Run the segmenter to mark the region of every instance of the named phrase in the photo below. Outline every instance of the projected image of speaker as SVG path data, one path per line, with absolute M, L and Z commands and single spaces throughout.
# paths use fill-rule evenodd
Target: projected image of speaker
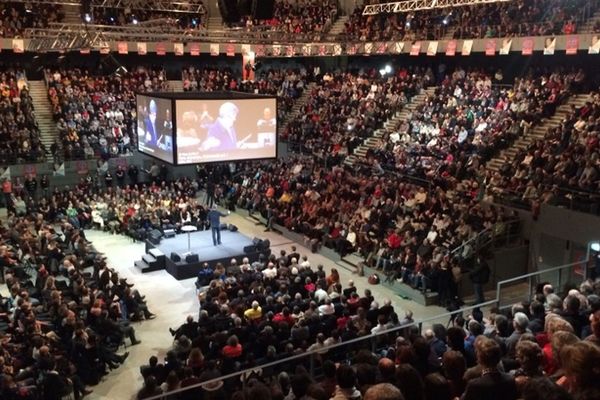
M 254 19 L 262 20 L 271 19 L 273 18 L 275 0 L 252 0 L 252 15 Z

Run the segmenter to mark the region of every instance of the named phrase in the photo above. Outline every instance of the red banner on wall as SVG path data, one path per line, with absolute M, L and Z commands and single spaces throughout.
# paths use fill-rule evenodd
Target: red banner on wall
M 416 41 L 411 45 L 410 54 L 412 56 L 418 56 L 420 52 L 421 47 L 421 43 L 420 41 Z
M 126 42 L 118 42 L 117 47 L 119 55 L 120 54 L 128 54 L 128 43 Z
M 455 56 L 457 47 L 457 40 L 451 40 L 447 43 L 446 52 L 446 56 Z
M 496 52 L 496 40 L 494 39 L 490 39 L 486 41 L 485 46 L 485 54 L 488 56 L 494 56 Z
M 159 55 L 164 56 L 166 53 L 166 44 L 162 42 L 160 42 L 156 44 L 156 54 Z
M 576 55 L 578 50 L 579 44 L 579 36 L 573 35 L 571 36 L 567 36 L 566 43 L 566 54 L 569 55 Z
M 198 43 L 192 43 L 189 45 L 190 51 L 190 55 L 195 56 L 199 56 L 200 54 L 200 44 Z
M 531 55 L 533 54 L 534 44 L 534 40 L 532 37 L 528 37 L 523 39 L 522 44 L 522 55 Z
M 26 177 L 36 177 L 37 175 L 37 170 L 35 165 L 24 165 L 23 168 L 23 175 Z

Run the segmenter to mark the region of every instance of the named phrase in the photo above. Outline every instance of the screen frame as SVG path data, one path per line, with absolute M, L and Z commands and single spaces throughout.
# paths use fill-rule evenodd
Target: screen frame
M 140 147 L 139 137 L 136 138 L 137 142 L 136 148 L 138 152 L 142 154 L 160 162 L 175 166 L 176 165 L 176 127 L 174 119 L 175 113 L 174 115 L 175 109 L 173 98 L 166 96 L 156 95 L 154 92 L 148 93 L 139 92 L 135 91 L 136 99 L 136 126 L 135 135 L 138 136 L 138 125 L 139 117 L 137 114 L 137 104 L 138 106 L 137 96 L 143 96 L 153 98 L 165 99 L 170 101 L 170 107 L 172 119 L 173 127 L 172 138 L 172 142 L 173 150 L 171 151 L 172 161 L 165 160 L 155 155 L 142 150 Z
M 251 94 L 243 92 L 235 92 L 225 92 L 226 94 L 215 92 L 211 92 L 212 96 L 178 97 L 172 97 L 173 127 L 173 165 L 180 166 L 206 165 L 222 163 L 237 162 L 249 162 L 279 159 L 279 118 L 276 117 L 275 132 L 275 155 L 271 157 L 250 158 L 207 161 L 186 163 L 180 163 L 178 159 L 177 135 L 177 101 L 180 100 L 184 101 L 195 100 L 218 101 L 227 101 L 261 99 L 273 99 L 275 103 L 276 116 L 279 109 L 279 101 L 278 96 L 268 95 Z M 234 96 L 237 94 L 243 96 Z

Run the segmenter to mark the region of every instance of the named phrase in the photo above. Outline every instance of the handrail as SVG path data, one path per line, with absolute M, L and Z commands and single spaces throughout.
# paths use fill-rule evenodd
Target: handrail
M 498 282 L 496 286 L 496 298 L 488 301 L 431 317 L 416 321 L 373 334 L 371 334 L 315 350 L 308 351 L 283 359 L 260 365 L 232 373 L 226 375 L 155 396 L 146 398 L 149 400 L 157 400 L 162 399 L 168 396 L 186 391 L 200 388 L 206 385 L 219 383 L 226 380 L 240 376 L 242 376 L 242 381 L 245 385 L 245 375 L 253 370 L 273 367 L 278 365 L 285 364 L 326 352 L 335 349 L 350 345 L 375 339 L 381 336 L 399 332 L 410 327 L 418 327 L 421 332 L 424 324 L 429 322 L 436 321 L 447 318 L 449 320 L 454 316 L 476 309 L 495 306 L 502 309 L 510 306 L 500 306 L 501 287 L 506 284 L 539 275 L 564 269 L 583 263 L 587 263 L 590 258 L 590 249 L 588 245 L 584 260 L 523 275 Z
M 478 241 L 486 234 L 491 233 L 491 239 L 493 240 L 495 236 L 493 232 L 496 227 L 496 222 L 493 225 L 479 232 L 474 236 L 469 239 L 465 242 L 458 246 L 454 249 L 450 251 L 450 254 L 454 254 L 459 253 L 459 250 L 463 249 L 466 245 L 475 242 L 477 247 L 481 245 Z M 516 223 L 520 223 L 520 219 L 514 218 L 516 219 L 510 219 L 506 221 L 500 222 L 508 228 L 512 226 L 512 225 Z M 510 231 L 510 229 L 507 230 Z

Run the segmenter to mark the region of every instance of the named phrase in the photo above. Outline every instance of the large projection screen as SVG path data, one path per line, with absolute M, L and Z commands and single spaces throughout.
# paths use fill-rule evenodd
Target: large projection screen
M 143 153 L 157 158 L 168 163 L 173 164 L 174 160 L 173 153 L 173 132 L 172 109 L 172 103 L 171 99 L 137 94 L 137 124 L 138 150 Z
M 277 103 L 276 98 L 263 98 L 241 99 L 178 99 L 175 106 L 176 120 L 176 152 L 177 164 L 188 164 L 242 160 L 250 160 L 276 158 L 277 154 L 277 121 L 276 117 Z

